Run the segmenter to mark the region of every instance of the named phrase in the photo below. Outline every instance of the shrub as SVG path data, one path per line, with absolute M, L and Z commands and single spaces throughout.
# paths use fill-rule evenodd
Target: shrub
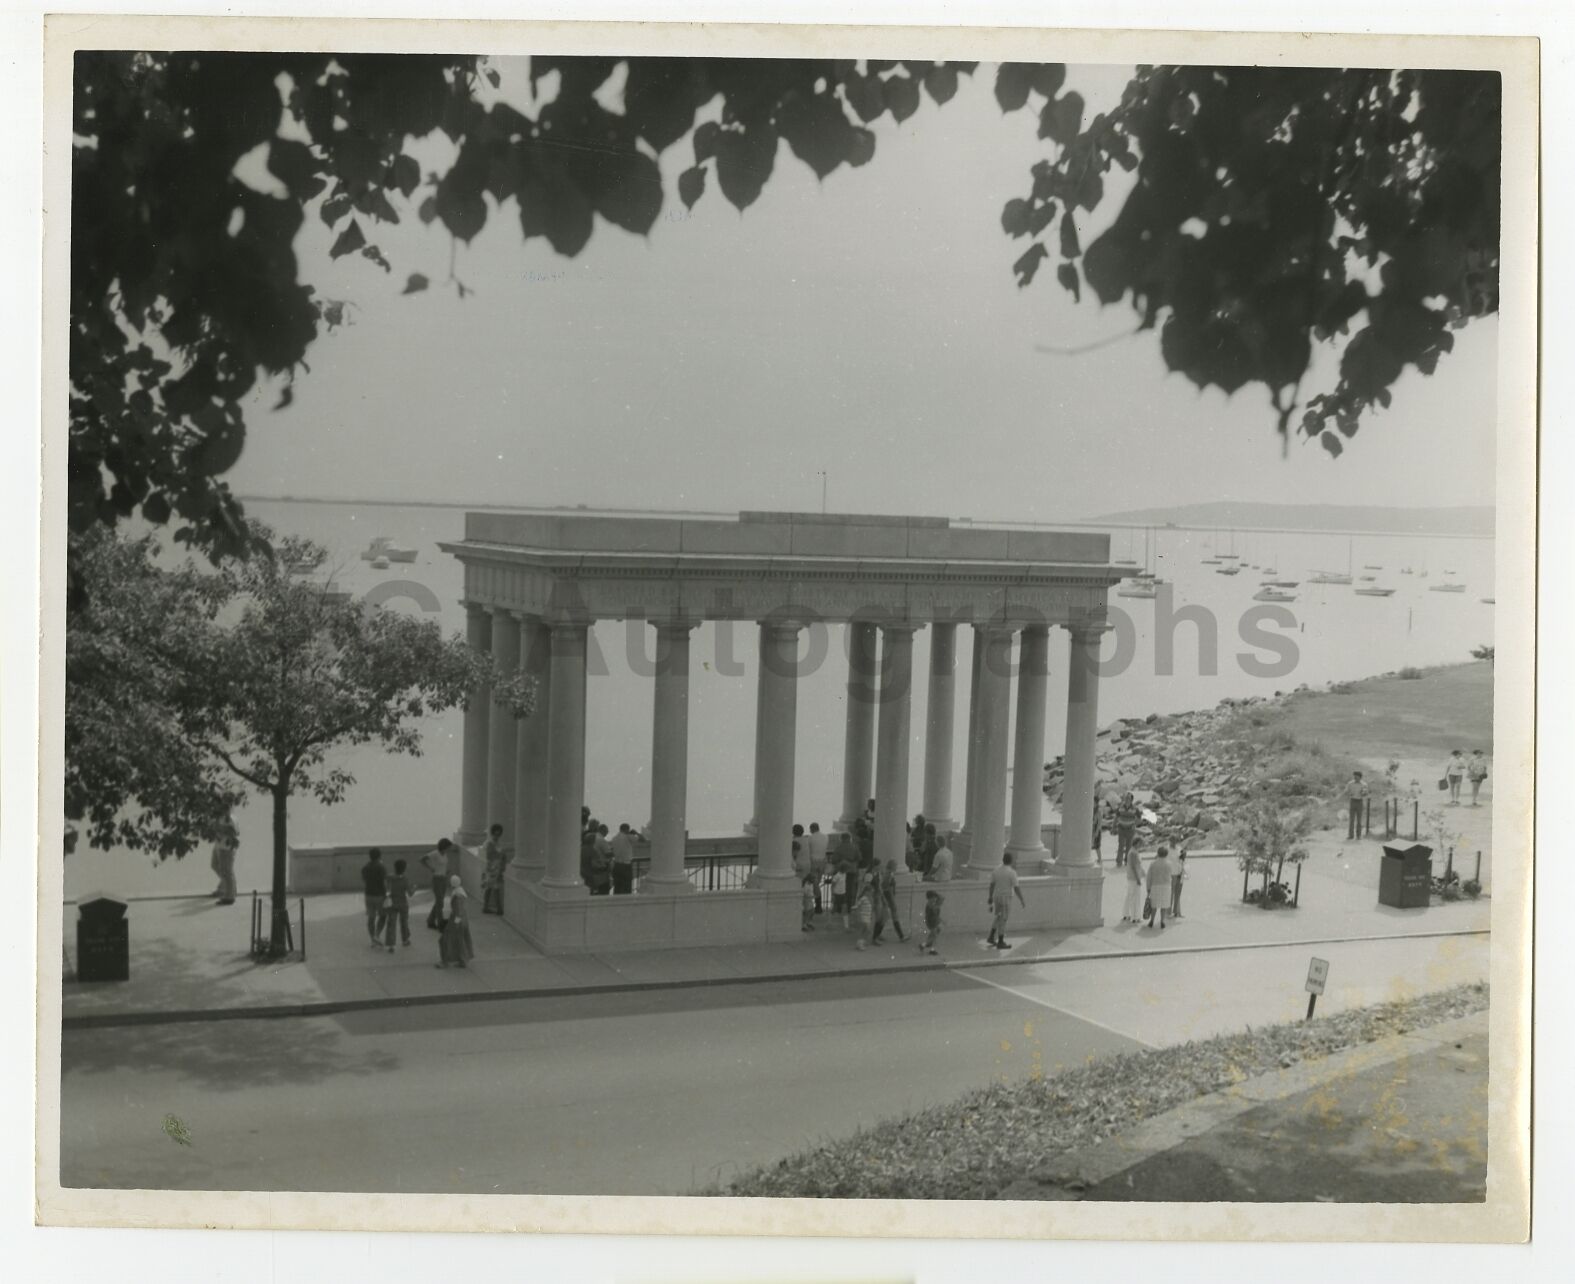
M 1355 684 L 1349 681 L 1330 683 L 1328 690 L 1332 694 L 1347 695 L 1354 694 L 1356 689 Z
M 1413 666 L 1406 666 L 1397 671 L 1397 677 L 1404 680 L 1415 680 L 1423 677 L 1423 671 Z
M 1465 895 L 1472 899 L 1476 899 L 1480 896 L 1482 889 L 1481 883 L 1475 879 L 1467 880 L 1462 884 L 1461 889 Z

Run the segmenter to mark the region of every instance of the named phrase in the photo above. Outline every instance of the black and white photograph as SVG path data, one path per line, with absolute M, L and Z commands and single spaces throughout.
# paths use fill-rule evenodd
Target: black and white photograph
M 1115 1239 L 1524 1240 L 1529 1218 L 1536 564 L 1537 59 L 1535 41 L 917 30 L 259 24 L 123 19 L 54 21 L 46 61 L 45 386 L 38 884 L 38 1219 L 45 1224 L 411 1230 L 413 1208 L 478 1229 Z

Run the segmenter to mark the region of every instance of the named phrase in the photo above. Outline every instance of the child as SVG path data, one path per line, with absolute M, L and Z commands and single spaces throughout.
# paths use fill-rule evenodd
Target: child
M 395 859 L 392 876 L 387 880 L 384 917 L 384 942 L 388 952 L 394 952 L 394 944 L 396 920 L 401 932 L 402 944 L 407 947 L 411 944 L 409 925 L 409 898 L 411 891 L 410 881 L 406 876 L 407 862 L 403 859 Z
M 845 861 L 838 865 L 833 878 L 833 913 L 841 916 L 843 929 L 847 930 L 850 924 L 850 885 L 852 876 L 850 867 Z
M 942 899 L 938 892 L 931 890 L 926 893 L 924 912 L 925 935 L 920 946 L 920 951 L 932 955 L 939 953 L 935 947 L 939 937 L 941 928 L 941 913 Z
M 813 919 L 815 912 L 815 881 L 812 875 L 807 875 L 802 879 L 801 890 L 801 931 L 808 932 L 814 930 Z
M 875 908 L 875 900 L 878 895 L 877 880 L 871 871 L 870 875 L 860 875 L 858 888 L 852 914 L 858 929 L 857 949 L 862 950 L 867 948 L 872 937 Z
M 1182 916 L 1180 907 L 1184 881 L 1187 877 L 1187 865 L 1188 853 L 1186 849 L 1181 849 L 1177 863 L 1174 868 L 1171 881 L 1171 899 L 1170 912 L 1172 918 L 1178 919 Z

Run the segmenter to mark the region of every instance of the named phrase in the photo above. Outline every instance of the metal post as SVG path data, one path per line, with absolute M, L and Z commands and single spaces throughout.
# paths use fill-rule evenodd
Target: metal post
M 1371 801 L 1370 796 L 1364 800 L 1363 815 L 1363 833 L 1364 837 L 1370 835 L 1371 829 L 1370 819 L 1371 805 Z
M 306 951 L 307 935 L 304 896 L 299 901 L 299 908 L 301 928 L 301 942 L 300 955 L 302 962 L 306 960 L 307 955 Z M 388 931 L 392 933 L 392 926 Z M 392 940 L 392 934 L 388 939 Z
M 1412 841 L 1417 842 L 1419 835 L 1419 802 L 1413 802 L 1413 830 Z
M 1307 1012 L 1305 1020 L 1310 1021 L 1313 1017 L 1317 997 L 1317 993 L 1310 993 L 1309 996 Z
M 1295 889 L 1293 895 L 1293 907 L 1299 907 L 1299 891 L 1301 868 L 1301 863 L 1296 864 L 1296 880 Z
M 1480 887 L 1481 852 L 1479 849 L 1476 854 L 1476 860 L 1474 880 Z
M 1453 854 L 1453 847 L 1449 847 L 1446 862 L 1445 883 L 1449 881 L 1452 874 Z

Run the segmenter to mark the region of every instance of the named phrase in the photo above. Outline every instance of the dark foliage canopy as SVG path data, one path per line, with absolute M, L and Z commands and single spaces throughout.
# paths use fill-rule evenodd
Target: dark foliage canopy
M 1196 384 L 1234 392 L 1252 382 L 1266 386 L 1284 435 L 1300 407 L 1299 429 L 1337 456 L 1368 410 L 1390 405 L 1392 386 L 1408 366 L 1430 375 L 1454 343 L 1453 331 L 1498 309 L 1501 99 L 1499 75 L 1479 72 L 1141 66 L 1115 109 L 1084 124 L 1082 99 L 1061 89 L 1059 68 L 1007 64 L 998 73 L 995 94 L 1004 112 L 1039 104 L 1041 136 L 1055 144 L 1054 155 L 1034 165 L 1030 190 L 1002 210 L 1003 230 L 1033 242 L 1013 265 L 1022 286 L 1055 254 L 1057 280 L 1076 297 L 1086 282 L 1104 304 L 1127 302 L 1143 329 L 1158 328 L 1164 362 Z M 1100 205 L 1113 167 L 1135 174 L 1135 182 L 1110 225 L 1084 249 L 1078 224 Z M 1302 402 L 1300 393 L 1317 343 L 1346 335 L 1336 386 Z
M 507 216 L 566 256 L 580 253 L 598 219 L 643 234 L 664 203 L 656 156 L 688 137 L 694 160 L 678 177 L 678 197 L 692 207 L 713 184 L 741 211 L 762 195 L 782 142 L 820 177 L 873 159 L 876 119 L 913 117 L 925 97 L 944 105 L 974 64 L 864 61 L 533 58 L 532 81 L 557 77 L 556 97 L 529 116 L 499 97 L 497 71 L 476 56 L 79 53 L 75 70 L 71 272 L 70 525 L 77 534 L 139 514 L 216 555 L 244 553 L 255 543 L 222 476 L 239 458 L 247 432 L 242 402 L 262 377 L 293 373 L 343 309 L 302 280 L 292 244 L 309 215 L 334 229 L 333 256 L 356 254 L 392 272 L 374 237 L 399 216 L 393 193 L 467 243 L 494 217 Z M 1134 308 L 1140 328 L 1158 328 L 1164 361 L 1201 386 L 1265 385 L 1286 433 L 1294 415 L 1334 453 L 1408 366 L 1431 373 L 1457 327 L 1497 309 L 1500 114 L 1498 77 L 1481 73 L 1140 67 L 1116 110 L 1089 121 L 1060 64 L 1003 64 L 994 86 L 1002 110 L 1036 109 L 1052 153 L 1033 167 L 1030 191 L 1002 211 L 1005 232 L 1033 241 L 1014 266 L 1025 286 L 1054 253 L 1061 286 Z M 1314 343 L 1352 330 L 1335 387 L 1300 401 Z M 1112 224 L 1084 248 L 1080 226 L 1100 204 L 1113 166 L 1136 175 Z M 444 174 L 423 173 L 409 144 L 437 130 L 455 141 L 458 156 Z M 256 152 L 288 194 L 262 194 L 236 176 L 237 165 Z M 625 63 L 621 113 L 597 98 Z M 695 125 L 703 109 L 720 100 L 720 118 Z M 411 274 L 407 294 L 431 284 Z

